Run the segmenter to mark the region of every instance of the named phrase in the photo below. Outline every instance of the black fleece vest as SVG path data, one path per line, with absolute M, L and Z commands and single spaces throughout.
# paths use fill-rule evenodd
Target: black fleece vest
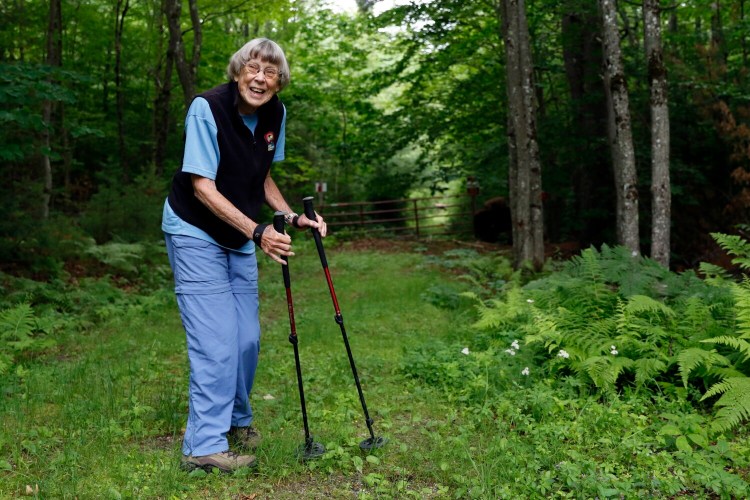
M 257 110 L 258 120 L 254 136 L 244 123 L 238 111 L 239 94 L 236 81 L 215 87 L 199 96 L 207 100 L 217 127 L 217 136 L 220 158 L 215 184 L 219 192 L 244 214 L 256 222 L 265 199 L 264 182 L 272 163 L 283 117 L 283 106 L 276 95 Z M 203 230 L 223 246 L 236 249 L 247 243 L 248 237 L 220 219 L 195 197 L 190 174 L 179 169 L 173 178 L 172 187 L 168 198 L 170 206 L 181 219 Z

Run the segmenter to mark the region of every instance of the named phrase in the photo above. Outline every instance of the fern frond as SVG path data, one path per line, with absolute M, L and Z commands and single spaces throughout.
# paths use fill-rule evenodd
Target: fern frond
M 0 312 L 0 339 L 8 341 L 22 341 L 30 337 L 33 331 L 34 325 L 34 317 L 32 307 L 26 302 Z
M 728 360 L 719 354 L 714 350 L 707 350 L 697 347 L 692 347 L 680 351 L 676 357 L 678 365 L 678 369 L 684 386 L 687 387 L 690 374 L 697 368 L 702 365 L 708 370 L 717 365 L 725 366 L 729 364 Z
M 721 336 L 703 340 L 700 342 L 707 343 L 715 343 L 729 346 L 740 351 L 743 356 L 743 362 L 750 359 L 750 343 L 741 338 L 726 336 Z
M 635 371 L 635 375 L 636 385 L 640 387 L 646 382 L 655 378 L 659 374 L 664 372 L 667 366 L 665 362 L 659 359 L 653 358 L 639 358 L 633 362 L 633 367 Z
M 738 265 L 745 270 L 750 270 L 750 242 L 737 235 L 729 235 L 716 232 L 714 233 L 710 233 L 711 235 L 720 247 L 730 254 L 738 256 L 732 259 L 732 263 Z
M 710 283 L 714 284 L 718 284 L 731 279 L 731 275 L 727 270 L 720 266 L 709 263 L 703 262 L 699 264 L 699 272 L 703 274 Z
M 667 317 L 675 317 L 675 311 L 664 303 L 647 296 L 641 295 L 634 295 L 629 297 L 625 309 L 626 313 L 635 315 L 641 313 L 661 313 Z
M 750 282 L 746 276 L 741 284 L 732 286 L 732 294 L 735 301 L 735 305 L 737 328 L 743 338 L 750 339 Z
M 624 370 L 633 366 L 633 360 L 625 357 L 601 356 L 595 356 L 585 359 L 580 365 L 579 370 L 586 374 L 598 388 L 612 387 Z
M 737 377 L 723 380 L 713 385 L 701 399 L 702 401 L 711 397 L 721 394 L 720 398 L 714 405 L 720 408 L 716 414 L 716 418 L 713 424 L 714 428 L 720 431 L 724 431 L 732 429 L 744 421 L 750 418 L 750 377 Z

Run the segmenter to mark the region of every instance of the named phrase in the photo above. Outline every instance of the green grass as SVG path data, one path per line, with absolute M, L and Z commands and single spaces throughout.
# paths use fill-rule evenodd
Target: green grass
M 417 251 L 388 254 L 327 248 L 332 276 L 375 431 L 390 440 L 387 446 L 366 456 L 357 444 L 368 435 L 345 350 L 319 260 L 310 239 L 299 238 L 290 267 L 310 429 L 328 451 L 322 459 L 300 464 L 295 450 L 304 441 L 284 291 L 279 265 L 260 257 L 262 341 L 260 364 L 252 399 L 257 425 L 264 437 L 257 471 L 227 475 L 180 472 L 180 442 L 186 417 L 187 363 L 184 335 L 171 291 L 162 290 L 140 299 L 91 329 L 62 335 L 55 353 L 27 360 L 23 369 L 0 378 L 0 498 L 15 498 L 36 485 L 42 498 L 478 498 L 607 497 L 740 496 L 747 475 L 748 434 L 687 453 L 676 449 L 659 434 L 667 412 L 699 427 L 705 418 L 683 402 L 626 394 L 606 400 L 593 398 L 560 381 L 521 375 L 516 366 L 494 366 L 472 351 L 479 340 L 471 326 L 475 313 L 462 299 L 441 300 L 469 287 Z M 487 391 L 489 377 L 504 377 L 506 390 L 500 394 Z M 460 353 L 468 345 L 472 355 Z M 425 372 L 410 369 L 418 364 Z

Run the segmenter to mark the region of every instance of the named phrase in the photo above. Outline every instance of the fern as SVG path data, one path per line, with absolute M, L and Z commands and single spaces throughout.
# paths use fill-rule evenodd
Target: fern
M 647 296 L 641 295 L 634 295 L 628 298 L 628 302 L 625 308 L 625 312 L 632 315 L 643 313 L 661 313 L 667 317 L 675 317 L 675 311 L 663 303 Z
M 598 388 L 608 389 L 613 388 L 617 380 L 624 370 L 631 368 L 633 366 L 633 362 L 630 358 L 609 356 L 596 356 L 588 358 L 581 362 L 577 369 L 587 375 Z
M 667 367 L 667 364 L 662 360 L 655 358 L 640 358 L 633 361 L 632 365 L 634 369 L 636 384 L 638 387 L 642 387 L 645 383 L 655 379 L 657 375 L 663 373 Z
M 742 363 L 750 359 L 750 343 L 748 342 L 742 337 L 721 336 L 703 340 L 700 342 L 709 343 L 713 343 L 725 345 L 737 350 L 743 355 Z
M 685 388 L 687 388 L 690 374 L 699 367 L 703 366 L 707 371 L 712 369 L 716 365 L 726 366 L 730 364 L 726 358 L 720 355 L 714 350 L 708 351 L 698 347 L 693 347 L 682 350 L 676 357 L 678 365 L 678 370 Z
M 34 317 L 32 308 L 29 304 L 23 303 L 4 311 L 0 312 L 0 339 L 4 341 L 7 345 L 16 346 L 20 349 L 30 340 L 34 327 Z
M 744 421 L 750 419 L 750 377 L 732 377 L 721 381 L 712 386 L 701 399 L 702 401 L 715 396 L 721 394 L 720 399 L 714 405 L 720 408 L 713 423 L 713 427 L 719 431 L 724 431 L 732 429 Z
M 13 364 L 15 357 L 19 354 L 36 349 L 40 349 L 53 345 L 54 341 L 45 337 L 44 331 L 40 329 L 39 321 L 35 318 L 33 308 L 27 303 L 22 303 L 7 309 L 0 311 L 0 374 L 6 373 Z M 45 327 L 52 329 L 49 322 L 45 322 Z
M 732 259 L 732 263 L 740 266 L 743 270 L 748 271 L 750 270 L 750 242 L 737 235 L 730 235 L 719 233 L 711 233 L 711 235 L 720 247 L 728 253 L 737 256 Z

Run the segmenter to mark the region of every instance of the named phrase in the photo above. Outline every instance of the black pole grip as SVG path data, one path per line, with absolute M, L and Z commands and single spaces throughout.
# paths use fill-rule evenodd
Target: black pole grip
M 311 228 L 312 233 L 316 244 L 322 266 L 324 269 L 328 267 L 327 260 L 322 242 L 322 239 L 319 230 L 316 228 Z M 317 219 L 313 206 L 314 197 L 305 197 L 303 200 L 304 213 L 307 218 L 312 221 L 317 221 Z
M 282 234 L 284 233 L 285 219 L 285 212 L 279 211 L 274 212 L 273 227 L 275 231 Z M 290 277 L 289 272 L 288 265 L 282 265 L 282 272 L 285 288 L 290 289 Z M 288 259 L 286 256 L 282 256 L 281 259 L 288 263 Z
M 313 206 L 314 197 L 311 196 L 303 198 L 303 202 L 304 212 L 307 218 L 312 221 L 316 221 L 315 212 Z
M 285 223 L 284 218 L 286 213 L 281 211 L 275 211 L 273 219 L 273 226 L 276 232 L 284 234 L 284 227 Z

